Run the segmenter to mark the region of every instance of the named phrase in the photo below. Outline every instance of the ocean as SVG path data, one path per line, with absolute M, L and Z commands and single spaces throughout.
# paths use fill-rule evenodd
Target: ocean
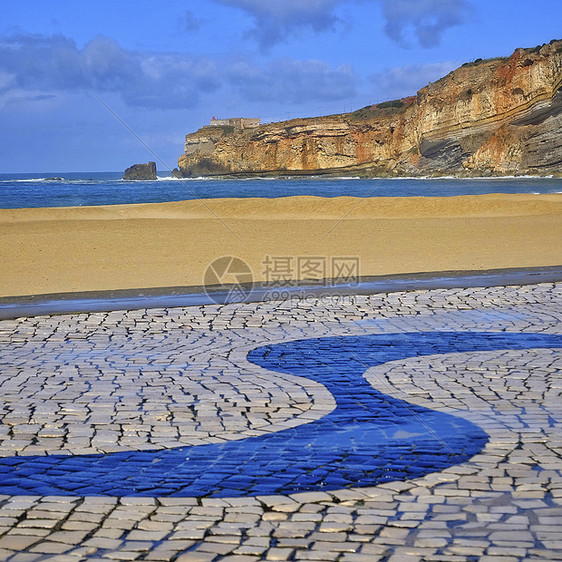
M 387 179 L 334 178 L 316 177 L 297 177 L 257 179 L 174 179 L 166 175 L 153 181 L 123 181 L 121 172 L 87 172 L 83 173 L 0 174 L 0 208 L 59 207 L 151 203 L 214 198 L 238 198 L 259 197 L 272 198 L 301 195 L 325 197 L 349 196 L 362 197 L 425 196 L 451 196 L 496 193 L 562 193 L 562 179 L 521 177 L 511 178 L 456 179 L 450 178 L 428 179 L 411 178 Z

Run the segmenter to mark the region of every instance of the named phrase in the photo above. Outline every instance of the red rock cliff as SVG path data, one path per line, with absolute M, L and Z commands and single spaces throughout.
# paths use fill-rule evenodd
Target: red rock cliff
M 419 91 L 416 96 L 366 107 L 353 113 L 272 123 L 248 130 L 234 130 L 230 127 L 206 127 L 186 136 L 185 152 L 178 160 L 180 172 L 183 177 L 228 174 L 274 174 L 287 173 L 383 176 L 394 175 L 465 175 L 558 174 L 562 172 L 562 41 L 553 41 L 539 48 L 516 50 L 511 57 L 468 63 Z

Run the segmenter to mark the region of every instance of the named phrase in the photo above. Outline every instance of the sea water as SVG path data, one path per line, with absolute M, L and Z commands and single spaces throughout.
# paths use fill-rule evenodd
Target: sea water
M 174 179 L 165 175 L 153 181 L 123 181 L 119 172 L 81 173 L 0 174 L 0 208 L 58 207 L 150 203 L 215 198 L 238 198 L 259 197 L 272 198 L 301 195 L 325 197 L 351 196 L 358 197 L 429 196 L 451 196 L 496 193 L 528 193 L 541 194 L 562 192 L 562 179 L 521 177 L 511 178 L 456 179 L 450 178 L 428 179 L 411 178 L 391 179 L 331 178 L 319 177 L 293 177 L 254 179 Z

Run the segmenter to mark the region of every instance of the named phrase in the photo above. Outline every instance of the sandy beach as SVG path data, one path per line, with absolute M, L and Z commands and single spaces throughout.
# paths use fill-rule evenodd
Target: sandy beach
M 360 276 L 441 271 L 486 270 L 500 268 L 562 265 L 562 195 L 491 195 L 432 198 L 339 198 L 295 197 L 276 199 L 221 199 L 120 206 L 0 210 L 0 297 L 69 292 L 202 285 L 206 267 L 216 258 L 227 255 L 237 256 L 249 264 L 256 282 L 269 280 L 264 263 L 268 256 L 297 260 L 308 256 L 330 260 L 334 257 L 359 258 Z M 290 275 L 298 278 L 296 266 Z

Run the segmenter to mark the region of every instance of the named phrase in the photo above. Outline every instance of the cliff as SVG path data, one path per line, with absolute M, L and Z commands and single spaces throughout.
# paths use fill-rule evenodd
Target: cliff
M 186 137 L 185 152 L 178 160 L 180 174 L 184 177 L 231 174 L 314 174 L 388 176 L 410 176 L 439 175 L 478 176 L 523 174 L 542 175 L 562 173 L 562 40 L 532 49 L 518 49 L 509 57 L 468 63 L 419 91 L 416 96 L 369 106 L 351 113 L 267 124 L 250 130 L 237 130 L 231 127 L 204 127 Z

